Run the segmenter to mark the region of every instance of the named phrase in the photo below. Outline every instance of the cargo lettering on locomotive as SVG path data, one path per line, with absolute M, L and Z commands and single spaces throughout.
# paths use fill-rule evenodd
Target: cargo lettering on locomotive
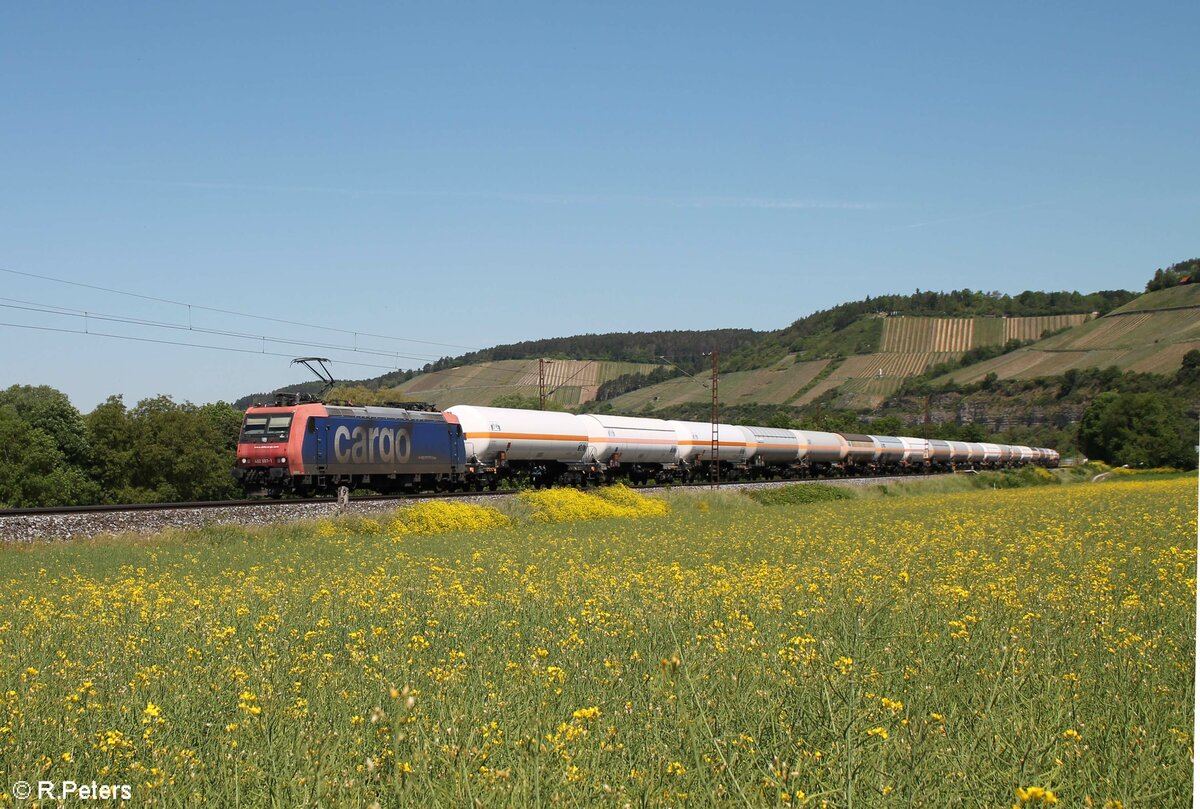
M 392 429 L 388 428 L 358 426 L 352 429 L 343 425 L 336 428 L 333 442 L 334 454 L 338 462 L 343 464 L 350 463 L 358 464 L 371 463 L 404 463 L 408 461 L 411 451 L 411 442 L 408 430 L 402 427 Z

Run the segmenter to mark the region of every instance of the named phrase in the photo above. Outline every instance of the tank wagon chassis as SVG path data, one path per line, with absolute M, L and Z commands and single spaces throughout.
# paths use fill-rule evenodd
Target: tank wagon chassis
M 233 475 L 249 496 L 326 495 L 341 487 L 370 489 L 381 493 L 497 489 L 503 484 L 586 486 L 624 480 L 634 484 L 684 482 L 708 479 L 713 463 L 719 463 L 723 481 L 1006 468 L 1029 464 L 1058 466 L 1059 454 L 1049 449 L 861 434 L 846 434 L 718 424 L 718 452 L 714 459 L 711 423 L 455 405 L 442 413 L 423 406 L 369 407 L 305 401 L 282 395 L 273 405 L 248 408 L 243 424 Z

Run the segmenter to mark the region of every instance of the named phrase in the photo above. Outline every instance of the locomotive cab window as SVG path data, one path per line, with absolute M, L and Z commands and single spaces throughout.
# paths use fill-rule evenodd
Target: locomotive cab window
M 292 419 L 291 414 L 256 414 L 247 416 L 244 425 L 241 438 L 241 443 L 253 443 L 282 441 L 287 440 Z

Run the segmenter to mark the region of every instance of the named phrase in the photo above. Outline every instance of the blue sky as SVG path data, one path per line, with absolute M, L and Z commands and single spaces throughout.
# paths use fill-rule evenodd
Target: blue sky
M 586 332 L 726 327 L 779 328 L 812 311 L 871 294 L 968 287 L 987 290 L 1140 288 L 1155 268 L 1199 254 L 1200 64 L 1193 55 L 1200 5 L 1176 3 L 717 4 L 12 4 L 0 13 L 0 268 L 261 316 L 249 319 L 193 308 L 193 327 L 393 351 L 406 358 L 268 344 L 281 354 L 330 354 L 343 377 L 373 376 L 383 370 L 348 363 L 418 365 L 459 348 Z M 51 384 L 86 411 L 113 392 L 132 400 L 161 393 L 200 402 L 271 388 L 297 378 L 284 358 L 0 327 L 0 384 Z M 81 319 L 11 308 L 18 301 L 187 325 L 187 308 L 0 272 L 0 322 L 76 329 Z M 108 332 L 255 350 L 254 341 L 108 322 Z M 379 340 L 262 320 L 264 316 L 448 345 Z

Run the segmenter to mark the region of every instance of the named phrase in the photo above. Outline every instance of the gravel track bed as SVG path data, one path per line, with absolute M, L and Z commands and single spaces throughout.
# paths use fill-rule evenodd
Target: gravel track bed
M 174 529 L 195 529 L 210 525 L 230 524 L 256 526 L 337 516 L 336 504 L 330 502 L 310 503 L 266 503 L 260 506 L 244 506 L 233 508 L 174 509 L 158 511 L 102 512 L 16 516 L 0 516 L 0 545 L 84 538 L 106 535 L 151 535 Z M 764 489 L 799 483 L 824 483 L 843 486 L 864 486 L 916 479 L 911 476 L 845 479 L 827 479 L 803 481 L 768 481 L 721 484 L 721 489 Z M 366 515 L 392 511 L 413 501 L 397 500 L 352 501 L 344 513 Z M 509 494 L 456 497 L 453 502 L 486 504 Z M 670 488 L 637 490 L 649 495 L 667 492 Z M 692 487 L 703 492 L 708 487 L 701 485 Z

